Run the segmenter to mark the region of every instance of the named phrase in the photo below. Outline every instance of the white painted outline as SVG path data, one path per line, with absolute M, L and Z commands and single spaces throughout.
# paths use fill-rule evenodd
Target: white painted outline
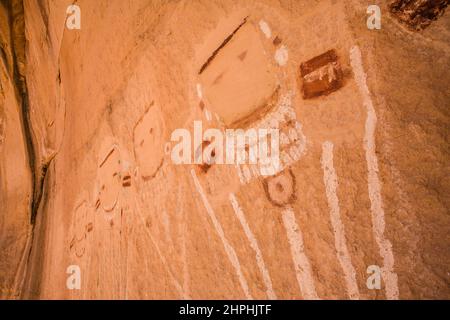
M 182 297 L 185 300 L 191 300 L 190 296 L 186 293 L 174 275 L 172 271 L 160 249 L 156 241 L 151 233 L 146 226 L 145 220 L 140 207 L 139 203 L 139 199 L 135 196 L 134 197 L 136 205 L 135 207 L 142 224 L 143 229 L 144 229 L 155 248 L 157 253 L 161 260 L 162 264 L 166 267 L 166 271 L 167 271 L 175 287 L 178 292 Z

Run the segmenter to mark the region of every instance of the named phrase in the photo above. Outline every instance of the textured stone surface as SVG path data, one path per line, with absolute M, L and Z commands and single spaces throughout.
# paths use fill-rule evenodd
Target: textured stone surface
M 23 277 L 23 261 L 26 257 L 29 242 L 32 195 L 33 194 L 28 145 L 27 137 L 25 133 L 24 112 L 23 106 L 25 102 L 22 95 L 24 87 L 24 47 L 23 30 L 23 17 L 21 7 L 15 2 L 0 2 L 0 48 L 1 52 L 0 67 L 0 213 L 0 298 L 11 297 L 17 297 L 18 288 Z
M 326 299 L 375 299 L 450 298 L 449 273 L 450 255 L 449 112 L 450 18 L 446 11 L 422 31 L 410 31 L 389 16 L 391 1 L 381 1 L 382 30 L 367 30 L 366 2 L 357 0 L 169 1 L 80 0 L 82 30 L 65 29 L 66 8 L 72 0 L 22 1 L 0 1 L 0 286 L 2 298 L 125 299 L 233 298 Z M 224 129 L 235 122 L 248 128 L 280 127 L 282 173 L 265 179 L 252 165 L 213 165 L 204 170 L 197 165 L 174 165 L 166 148 L 173 130 L 184 127 L 192 132 L 193 120 L 202 120 L 205 128 Z M 330 94 L 304 100 L 299 72 L 301 64 L 334 48 L 342 73 L 342 87 Z M 230 40 L 200 74 L 201 67 L 245 18 L 252 31 Z M 367 288 L 367 267 L 375 265 L 384 269 L 381 290 Z M 81 290 L 69 290 L 66 286 L 69 265 L 81 267 Z M 225 85 L 212 91 L 213 81 L 229 67 Z M 253 83 L 260 83 L 263 89 L 252 90 Z
M 327 95 L 337 90 L 342 87 L 343 77 L 341 68 L 335 50 L 330 50 L 305 62 L 300 65 L 300 72 L 303 84 L 302 88 L 303 96 L 306 100 L 312 98 L 322 95 Z
M 449 3 L 449 0 L 396 0 L 391 2 L 390 7 L 391 12 L 402 22 L 414 29 L 419 30 L 426 28 L 428 26 L 440 16 L 444 13 Z

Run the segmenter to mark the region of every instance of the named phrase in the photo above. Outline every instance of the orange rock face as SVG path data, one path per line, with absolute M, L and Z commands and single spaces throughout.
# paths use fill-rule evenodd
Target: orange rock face
M 380 1 L 381 29 L 368 29 L 367 3 L 358 0 L 214 1 L 96 1 L 44 0 L 0 0 L 0 298 L 15 299 L 450 299 L 450 258 L 449 105 L 450 23 L 445 1 Z M 260 162 L 174 163 L 174 153 L 186 137 L 191 159 L 203 149 L 211 151 L 209 157 L 237 152 L 249 159 L 254 151 L 265 147 L 264 141 L 247 139 L 243 148 L 215 141 L 231 129 L 248 133 L 253 129 L 277 130 L 279 141 L 269 147 L 278 149 L 278 164 Z M 203 129 L 199 138 L 192 127 L 200 121 Z

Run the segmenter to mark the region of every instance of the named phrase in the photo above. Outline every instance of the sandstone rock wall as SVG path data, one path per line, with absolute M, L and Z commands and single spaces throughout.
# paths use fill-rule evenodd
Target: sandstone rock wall
M 367 3 L 357 0 L 335 1 L 238 1 L 76 0 L 81 10 L 81 30 L 69 30 L 65 25 L 69 0 L 15 0 L 0 2 L 0 85 L 0 285 L 2 298 L 125 299 L 166 299 L 170 298 L 345 299 L 450 298 L 449 262 L 449 109 L 450 21 L 448 12 L 442 12 L 422 30 L 413 30 L 392 12 L 391 1 L 378 1 L 382 12 L 382 29 L 367 29 Z M 175 165 L 170 154 L 172 132 L 180 127 L 193 131 L 194 120 L 200 120 L 206 128 L 280 128 L 281 167 L 273 177 L 262 177 L 260 167 L 249 165 Z M 81 290 L 68 290 L 66 268 L 75 265 L 81 269 Z M 367 287 L 368 267 L 379 266 L 382 272 L 382 288 L 376 291 Z M 327 59 L 314 59 L 332 50 Z M 305 81 L 314 94 L 305 94 Z

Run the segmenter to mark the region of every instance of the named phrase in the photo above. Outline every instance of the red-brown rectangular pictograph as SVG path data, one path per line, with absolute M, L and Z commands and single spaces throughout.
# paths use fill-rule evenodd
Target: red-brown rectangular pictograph
M 300 73 L 302 80 L 302 91 L 304 99 L 309 99 L 324 95 L 327 95 L 341 88 L 343 84 L 343 74 L 335 50 L 330 50 L 305 62 L 300 65 Z

